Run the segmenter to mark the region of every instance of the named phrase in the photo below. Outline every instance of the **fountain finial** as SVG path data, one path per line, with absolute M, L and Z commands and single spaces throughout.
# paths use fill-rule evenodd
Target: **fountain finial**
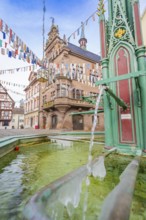
M 52 26 L 54 26 L 55 21 L 54 17 L 50 17 L 50 18 L 52 21 Z
M 102 17 L 104 14 L 106 10 L 105 9 L 104 4 L 104 0 L 99 0 L 97 11 L 98 11 L 97 14 L 99 17 Z

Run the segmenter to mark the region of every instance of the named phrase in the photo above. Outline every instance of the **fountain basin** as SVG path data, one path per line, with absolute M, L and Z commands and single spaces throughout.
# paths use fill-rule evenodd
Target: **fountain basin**
M 31 207 L 30 212 L 26 209 L 24 207 L 27 201 L 32 201 L 36 200 L 39 208 L 38 216 L 41 215 L 43 209 L 43 217 L 49 219 L 50 218 L 50 204 L 49 199 L 51 195 L 51 204 L 53 205 L 59 189 L 68 181 L 72 184 L 65 187 L 67 194 L 71 194 L 72 185 L 77 186 L 72 180 L 76 177 L 82 178 L 86 173 L 85 165 L 87 162 L 88 151 L 89 145 L 88 141 L 71 141 L 71 136 L 69 140 L 63 140 L 55 139 L 46 143 L 31 145 L 31 143 L 23 143 L 23 144 L 19 152 L 12 152 L 2 158 L 0 162 L 0 194 L 2 203 L 0 206 L 0 219 L 7 220 L 15 219 L 19 220 L 24 219 L 22 215 L 23 208 L 27 220 L 33 215 L 33 209 L 35 212 L 35 208 Z M 122 156 L 118 154 L 110 154 L 105 161 L 105 165 L 107 173 L 106 177 L 102 181 L 98 178 L 89 177 L 90 181 L 89 192 L 88 209 L 86 213 L 87 219 L 98 219 L 104 199 L 108 194 L 119 182 L 119 177 L 130 161 L 132 160 L 133 156 L 130 157 Z M 140 168 L 139 178 L 137 181 L 138 188 L 136 188 L 140 196 L 133 199 L 134 203 L 133 202 L 134 211 L 136 206 L 140 207 L 140 213 L 137 209 L 137 212 L 131 213 L 131 219 L 134 220 L 144 215 L 145 200 L 144 196 L 146 181 L 144 177 L 145 169 L 145 160 L 143 160 L 142 169 Z M 85 182 L 84 180 L 81 187 L 82 191 L 80 197 L 80 201 L 77 207 L 74 210 L 72 205 L 66 208 L 63 204 L 59 205 L 54 209 L 58 208 L 61 210 L 59 220 L 61 220 L 61 215 L 64 220 L 70 219 L 70 215 L 72 215 L 72 219 L 82 219 L 83 206 L 85 187 Z M 102 144 L 95 143 L 93 149 L 93 157 L 100 155 L 104 152 Z M 47 188 L 51 183 L 51 190 Z M 48 192 L 43 194 L 44 189 Z M 139 186 L 142 183 L 142 190 Z M 52 196 L 52 192 L 56 193 Z

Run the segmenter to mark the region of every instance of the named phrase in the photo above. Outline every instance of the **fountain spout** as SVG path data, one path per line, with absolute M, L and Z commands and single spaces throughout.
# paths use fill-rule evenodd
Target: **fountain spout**
M 107 87 L 105 87 L 105 91 L 113 98 L 114 98 L 118 105 L 122 107 L 124 111 L 125 110 L 128 108 L 128 107 L 126 103 L 124 101 L 114 94 L 112 90 Z

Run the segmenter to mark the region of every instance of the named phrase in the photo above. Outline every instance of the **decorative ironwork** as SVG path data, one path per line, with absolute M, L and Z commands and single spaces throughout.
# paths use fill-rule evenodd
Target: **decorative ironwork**
M 133 37 L 132 33 L 132 29 L 127 21 L 127 16 L 126 16 L 122 6 L 121 6 L 119 2 L 115 1 L 114 5 L 113 18 L 112 27 L 110 27 L 110 32 L 107 34 L 109 34 L 108 41 L 108 54 L 109 56 L 114 46 L 120 42 L 118 41 L 124 41 L 128 42 L 132 45 L 135 46 L 134 38 Z M 108 23 L 107 25 L 109 25 Z
M 124 36 L 126 32 L 126 30 L 121 28 L 118 28 L 118 30 L 116 30 L 114 35 L 116 38 L 120 38 Z
M 104 7 L 104 0 L 100 0 L 98 4 L 98 6 L 97 10 L 98 10 L 97 14 L 99 17 L 103 15 L 105 12 L 106 11 Z

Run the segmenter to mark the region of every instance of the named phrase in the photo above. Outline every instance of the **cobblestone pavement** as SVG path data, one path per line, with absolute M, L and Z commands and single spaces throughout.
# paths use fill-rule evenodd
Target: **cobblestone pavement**
M 12 136 L 27 135 L 33 135 L 46 134 L 50 135 L 50 134 L 62 132 L 58 130 L 42 129 L 5 129 L 7 130 L 3 129 L 0 129 L 0 138 L 3 138 Z

